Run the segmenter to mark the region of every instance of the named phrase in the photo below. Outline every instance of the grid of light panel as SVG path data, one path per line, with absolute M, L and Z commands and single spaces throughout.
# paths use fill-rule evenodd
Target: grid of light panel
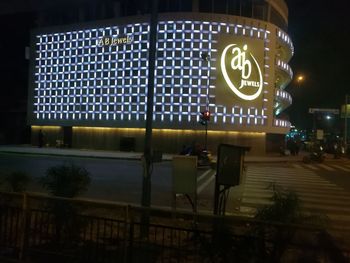
M 137 120 L 145 116 L 145 88 L 147 84 L 148 51 L 148 24 L 136 24 L 118 27 L 111 27 L 38 35 L 36 45 L 35 72 L 34 105 L 34 112 L 37 119 L 62 120 L 120 120 L 133 118 Z M 98 41 L 105 36 L 118 36 L 121 35 L 130 35 L 134 38 L 132 44 L 111 46 L 99 46 Z
M 120 26 L 114 26 L 54 33 L 41 34 L 36 36 L 35 78 L 34 83 L 34 115 L 36 120 L 73 121 L 76 125 L 81 121 L 108 121 L 112 123 L 131 122 L 140 123 L 141 128 L 146 117 L 149 34 L 149 23 L 139 23 Z M 268 91 L 269 82 L 264 81 L 264 86 L 262 107 L 244 107 L 238 104 L 229 108 L 215 104 L 214 85 L 217 72 L 215 67 L 218 57 L 217 40 L 219 34 L 229 34 L 259 39 L 264 42 L 264 79 L 268 78 L 270 73 L 270 32 L 265 29 L 246 25 L 200 21 L 161 21 L 158 25 L 158 34 L 155 76 L 154 112 L 155 128 L 157 123 L 168 124 L 194 123 L 199 121 L 201 111 L 208 108 L 211 112 L 213 124 L 240 125 L 265 125 L 267 117 Z M 111 38 L 127 37 L 132 39 L 131 43 L 108 46 L 99 45 L 100 41 L 106 37 Z M 207 62 L 201 58 L 201 53 L 208 53 L 211 59 Z

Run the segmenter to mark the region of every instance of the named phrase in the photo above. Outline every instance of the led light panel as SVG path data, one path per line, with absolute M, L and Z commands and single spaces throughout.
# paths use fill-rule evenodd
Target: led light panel
M 77 124 L 81 121 L 106 121 L 115 122 L 122 121 L 137 122 L 146 120 L 148 72 L 149 23 L 138 23 L 125 25 L 86 29 L 65 32 L 40 34 L 36 36 L 35 51 L 34 86 L 33 109 L 36 120 L 73 121 Z M 261 108 L 248 107 L 237 104 L 230 108 L 215 104 L 215 97 L 211 92 L 215 87 L 217 51 L 217 35 L 222 33 L 248 37 L 264 41 L 264 66 L 263 75 L 268 78 L 270 67 L 270 32 L 265 29 L 243 25 L 214 22 L 180 20 L 182 21 L 159 21 L 158 30 L 155 76 L 153 119 L 157 123 L 191 123 L 199 121 L 200 112 L 209 107 L 213 123 L 229 125 L 266 125 L 268 82 L 264 79 L 264 90 Z M 201 58 L 202 53 L 208 53 L 211 58 L 207 62 Z M 285 38 L 284 32 L 279 32 L 281 38 Z M 280 65 L 288 71 L 288 65 Z

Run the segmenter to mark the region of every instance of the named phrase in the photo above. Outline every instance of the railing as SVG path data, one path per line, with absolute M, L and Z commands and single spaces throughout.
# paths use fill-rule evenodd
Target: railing
M 50 197 L 34 194 L 21 195 L 0 193 L 0 261 L 5 258 L 19 261 L 42 262 L 154 262 L 225 262 L 237 257 L 237 262 L 247 262 L 253 259 L 264 258 L 269 262 L 280 254 L 277 253 L 283 248 L 283 258 L 293 262 L 306 253 L 310 254 L 327 262 L 349 262 L 350 251 L 342 251 L 337 248 L 336 243 L 324 230 L 320 229 L 293 225 L 275 224 L 234 217 L 222 217 L 184 212 L 176 212 L 171 210 L 147 209 L 115 203 Z M 141 224 L 141 217 L 146 213 L 150 218 L 150 224 L 146 226 Z

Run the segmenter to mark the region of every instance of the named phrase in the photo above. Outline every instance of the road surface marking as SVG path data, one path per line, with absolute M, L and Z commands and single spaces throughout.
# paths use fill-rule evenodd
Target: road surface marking
M 332 166 L 344 171 L 350 172 L 350 169 L 344 167 L 340 165 L 333 164 Z
M 318 164 L 318 166 L 319 166 L 325 169 L 326 170 L 331 171 L 335 171 L 337 170 L 333 168 L 323 164 Z
M 347 206 L 350 200 L 350 194 L 341 187 L 334 184 L 317 175 L 317 171 L 310 170 L 302 163 L 300 168 L 297 163 L 296 165 L 292 165 L 292 168 L 277 168 L 272 169 L 269 167 L 250 167 L 247 169 L 246 180 L 242 197 L 242 202 L 241 206 L 254 208 L 269 202 L 273 193 L 273 189 L 266 187 L 270 184 L 273 183 L 285 189 L 291 189 L 295 191 L 303 202 L 304 206 L 309 209 L 314 210 L 318 213 L 322 213 L 334 218 L 335 224 L 336 225 L 341 223 L 336 215 L 343 214 L 350 218 L 350 210 Z M 330 167 L 325 165 L 314 164 L 325 169 L 335 171 L 335 167 Z M 294 169 L 297 167 L 302 169 Z
M 297 169 L 302 169 L 303 167 L 301 165 L 297 164 L 292 164 L 293 167 Z
M 319 170 L 318 168 L 310 164 L 302 164 L 304 165 L 296 164 L 292 164 L 292 168 L 293 167 L 297 169 L 304 169 L 305 167 L 310 169 L 313 170 Z
M 206 171 L 197 178 L 197 183 L 201 181 L 201 180 L 213 170 L 210 169 Z
M 310 169 L 314 170 L 318 170 L 320 169 L 314 166 L 315 165 L 308 164 L 304 164 L 304 166 Z
M 197 194 L 201 193 L 215 178 L 215 172 L 207 181 L 202 184 L 197 189 Z

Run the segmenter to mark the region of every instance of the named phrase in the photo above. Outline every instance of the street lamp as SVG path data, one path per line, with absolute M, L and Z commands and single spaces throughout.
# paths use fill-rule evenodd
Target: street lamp
M 304 76 L 303 75 L 299 75 L 296 80 L 298 85 L 298 88 L 300 88 L 300 84 L 304 81 Z
M 299 77 L 298 75 L 297 81 L 300 82 L 304 80 L 304 78 L 301 74 Z

